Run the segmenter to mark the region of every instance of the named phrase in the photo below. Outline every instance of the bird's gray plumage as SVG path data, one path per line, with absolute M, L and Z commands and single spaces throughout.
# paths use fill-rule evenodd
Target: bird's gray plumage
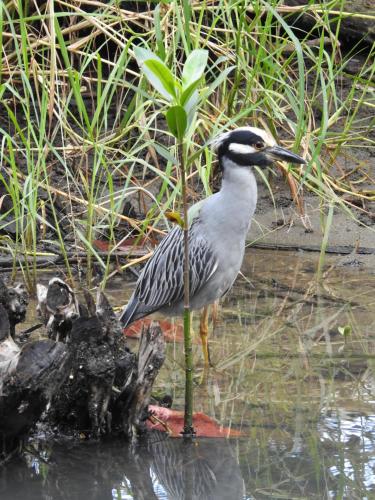
M 257 189 L 255 178 L 251 171 L 231 165 L 232 169 L 225 174 L 220 192 L 209 197 L 190 209 L 189 214 L 194 214 L 189 230 L 190 283 L 191 309 L 200 308 L 223 296 L 231 287 L 239 271 L 244 254 L 245 240 L 256 205 Z M 183 308 L 183 230 L 177 225 L 167 235 L 156 249 L 154 254 L 145 266 L 139 278 L 134 292 L 120 319 L 125 326 L 131 322 L 159 310 L 163 313 L 171 315 L 179 314 Z
M 293 153 L 278 147 L 272 137 L 262 130 L 249 127 L 245 127 L 222 134 L 214 144 L 223 173 L 221 190 L 190 208 L 189 215 L 190 305 L 192 309 L 202 308 L 220 298 L 230 289 L 240 270 L 245 250 L 245 241 L 255 209 L 257 200 L 257 184 L 252 169 L 252 165 L 268 166 L 275 158 L 284 156 L 291 162 L 303 163 L 305 161 Z M 176 225 L 162 241 L 140 275 L 133 295 L 119 318 L 124 326 L 155 311 L 174 316 L 183 312 L 183 230 Z
M 131 320 L 135 320 L 160 309 L 177 303 L 183 299 L 183 232 L 179 225 L 170 231 L 157 248 L 152 258 L 146 264 L 140 276 L 134 293 L 121 319 L 125 326 Z M 207 240 L 201 232 L 201 221 L 199 214 L 192 222 L 189 233 L 190 277 L 190 284 L 191 296 L 196 294 L 217 268 L 217 259 Z

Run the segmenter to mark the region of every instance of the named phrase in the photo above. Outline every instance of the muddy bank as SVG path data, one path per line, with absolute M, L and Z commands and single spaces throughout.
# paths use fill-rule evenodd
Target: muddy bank
M 293 201 L 283 180 L 279 179 L 279 183 L 275 191 L 275 207 L 271 202 L 269 193 L 263 184 L 259 185 L 259 200 L 256 213 L 248 237 L 248 244 L 257 248 L 314 252 L 320 252 L 324 235 L 325 223 L 329 208 L 328 202 L 325 206 L 317 196 L 309 195 L 305 196 L 305 214 L 302 218 Z M 375 266 L 375 219 L 366 218 L 367 225 L 351 216 L 341 208 L 337 207 L 334 210 L 332 223 L 329 231 L 326 251 L 343 258 L 338 260 L 338 265 L 344 265 L 358 267 L 374 274 Z

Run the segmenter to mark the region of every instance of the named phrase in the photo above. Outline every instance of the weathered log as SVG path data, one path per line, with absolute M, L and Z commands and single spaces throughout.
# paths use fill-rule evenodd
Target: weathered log
M 60 425 L 65 417 L 70 417 L 69 425 L 78 431 L 83 432 L 89 430 L 96 437 L 110 432 L 123 433 L 129 438 L 134 439 L 145 430 L 145 422 L 148 416 L 148 407 L 153 383 L 164 360 L 165 344 L 159 324 L 154 324 L 143 330 L 138 357 L 133 354 L 126 348 L 125 339 L 112 310 L 103 295 L 100 303 L 107 303 L 106 310 L 109 314 L 103 322 L 103 315 L 76 319 L 73 323 L 71 340 L 74 357 L 72 373 L 65 385 L 64 408 L 60 407 L 61 398 L 59 394 L 54 406 L 59 409 L 54 419 L 56 425 Z M 111 320 L 115 323 L 112 328 L 107 329 Z M 122 337 L 115 334 L 117 328 Z
M 49 281 L 48 287 L 40 284 L 37 285 L 37 296 L 38 302 L 37 311 L 46 325 L 48 337 L 55 340 L 65 341 L 68 334 L 70 334 L 72 327 L 72 321 L 79 316 L 79 306 L 74 292 L 71 287 L 59 278 L 54 278 Z
M 20 352 L 20 349 L 10 335 L 10 325 L 8 315 L 6 310 L 2 304 L 0 304 L 0 398 L 2 395 L 2 390 L 4 378 L 12 374 L 15 370 L 17 365 Z
M 38 286 L 40 303 L 38 308 L 47 326 L 50 337 L 64 339 L 68 344 L 73 357 L 71 373 L 58 395 L 54 399 L 49 412 L 49 417 L 54 425 L 65 431 L 85 432 L 96 437 L 111 432 L 120 432 L 131 438 L 144 430 L 148 404 L 152 386 L 156 376 L 164 360 L 164 340 L 159 326 L 155 324 L 143 331 L 138 357 L 131 353 L 127 347 L 122 328 L 110 304 L 104 294 L 99 291 L 96 302 L 88 291 L 84 291 L 85 304 L 79 304 L 73 291 L 67 288 L 62 280 L 52 279 L 49 284 L 47 291 Z M 54 297 L 54 301 L 48 301 L 48 296 Z M 53 294 L 48 290 L 53 286 Z
M 53 393 L 55 393 L 69 372 L 69 365 L 70 356 L 66 345 L 50 341 L 39 341 L 27 343 L 21 350 L 14 340 L 15 336 L 15 325 L 24 319 L 26 313 L 27 295 L 22 286 L 8 288 L 2 280 L 0 280 L 0 442 L 0 456 L 2 460 L 17 450 L 22 440 L 39 419 Z
M 104 295 L 99 293 L 97 306 L 91 295 L 86 291 L 84 293 L 86 304 L 78 304 L 72 290 L 68 290 L 68 295 L 63 286 L 63 282 L 54 281 L 54 290 L 55 304 L 48 303 L 47 297 L 49 293 L 45 294 L 45 301 L 47 313 L 44 317 L 48 327 L 49 335 L 55 338 L 63 333 L 64 340 L 68 343 L 73 360 L 70 376 L 59 393 L 54 399 L 49 415 L 51 422 L 66 432 L 73 431 L 85 432 L 97 436 L 110 432 L 111 428 L 111 415 L 109 407 L 115 381 L 117 365 L 127 352 L 126 341 L 112 309 Z M 61 302 L 61 307 L 56 307 L 60 297 L 66 297 Z M 43 312 L 43 304 L 39 308 Z
M 2 303 L 0 303 L 0 341 L 5 340 L 10 334 L 10 324 L 7 311 Z
M 26 264 L 26 263 L 34 265 L 38 268 L 44 269 L 48 267 L 53 265 L 55 266 L 64 259 L 59 255 L 54 255 L 52 254 L 45 257 L 46 256 L 35 255 L 37 256 L 25 256 L 17 255 L 17 261 L 21 264 Z M 0 267 L 2 272 L 10 272 L 13 270 L 14 262 L 14 256 L 8 256 L 0 255 Z
M 160 327 L 157 322 L 152 322 L 149 326 L 143 328 L 141 336 L 137 363 L 133 367 L 132 373 L 123 387 L 119 396 L 114 403 L 115 412 L 121 414 L 122 420 L 122 428 L 126 436 L 132 439 L 136 439 L 138 435 L 145 431 L 145 423 L 148 416 L 148 407 L 150 400 L 152 387 L 156 377 L 165 359 L 165 341 Z
M 70 355 L 66 345 L 46 339 L 42 341 L 31 342 L 24 346 L 19 356 L 16 369 L 6 375 L 3 382 L 3 392 L 0 398 L 0 436 L 5 442 L 14 439 L 20 439 L 31 429 L 40 417 L 52 395 L 57 391 L 69 372 L 70 360 Z
M 320 252 L 321 250 L 321 245 L 306 245 L 298 243 L 292 244 L 294 243 L 288 244 L 277 242 L 278 243 L 263 242 L 251 243 L 251 248 L 272 250 L 293 251 Z M 326 253 L 344 255 L 350 254 L 371 255 L 375 255 L 375 248 L 365 247 L 357 247 L 354 245 L 328 245 L 325 250 Z
M 21 318 L 19 307 L 6 309 L 5 303 L 9 306 L 9 289 L 4 285 L 1 290 L 3 299 L 0 303 L 0 387 L 0 444 L 3 450 L 3 456 L 15 450 L 43 414 L 43 424 L 66 433 L 84 433 L 88 436 L 98 437 L 104 434 L 119 433 L 133 439 L 145 430 L 145 422 L 148 416 L 148 407 L 153 383 L 164 360 L 165 344 L 159 324 L 154 323 L 143 329 L 138 357 L 129 351 L 123 331 L 111 306 L 104 294 L 99 291 L 96 302 L 88 292 L 84 291 L 85 303 L 79 303 L 75 292 L 59 278 L 53 278 L 47 287 L 38 284 L 37 291 L 39 313 L 46 327 L 49 339 L 26 343 L 21 350 L 9 335 L 12 325 Z
M 15 335 L 15 325 L 25 320 L 28 301 L 28 295 L 23 285 L 19 284 L 14 287 L 7 287 L 2 279 L 0 277 L 0 303 L 5 309 L 9 322 L 10 334 L 14 339 Z

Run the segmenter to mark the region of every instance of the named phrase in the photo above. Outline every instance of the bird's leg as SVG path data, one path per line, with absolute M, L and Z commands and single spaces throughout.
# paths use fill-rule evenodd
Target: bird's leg
M 203 309 L 200 320 L 200 334 L 201 340 L 204 359 L 205 367 L 207 367 L 211 365 L 209 350 L 208 343 L 208 318 L 209 306 L 205 306 Z

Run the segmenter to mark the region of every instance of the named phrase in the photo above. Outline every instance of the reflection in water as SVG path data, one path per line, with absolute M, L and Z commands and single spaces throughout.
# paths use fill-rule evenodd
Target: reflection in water
M 318 421 L 315 429 L 309 427 L 309 412 L 302 412 L 296 419 L 296 427 L 301 426 L 291 439 L 287 432 L 279 434 L 276 429 L 264 429 L 254 438 L 243 438 L 234 440 L 200 439 L 190 445 L 179 439 L 172 439 L 154 431 L 145 442 L 135 448 L 121 441 L 111 441 L 102 443 L 56 444 L 48 450 L 41 448 L 37 454 L 26 454 L 25 461 L 17 460 L 0 471 L 0 499 L 5 500 L 79 500 L 83 499 L 102 500 L 156 500 L 242 500 L 280 498 L 307 499 L 344 499 L 374 498 L 375 490 L 374 468 L 375 464 L 375 415 L 363 416 L 332 413 Z
M 315 256 L 284 252 L 267 254 L 265 250 L 248 252 L 243 271 L 247 279 L 238 279 L 234 290 L 225 300 L 221 309 L 221 320 L 210 339 L 212 357 L 218 369 L 211 371 L 207 383 L 201 383 L 201 348 L 195 344 L 197 371 L 195 407 L 218 420 L 223 426 L 241 428 L 246 437 L 232 441 L 200 440 L 193 446 L 187 447 L 179 439 L 166 439 L 155 433 L 149 442 L 132 451 L 125 443 L 54 445 L 52 450 L 42 450 L 42 458 L 29 455 L 27 464 L 19 460 L 0 470 L 0 500 L 151 499 L 213 499 L 217 500 L 256 499 L 297 499 L 302 500 L 341 499 L 375 499 L 375 304 L 374 293 L 375 277 L 356 269 L 338 268 L 333 265 L 338 258 L 328 258 L 323 282 L 318 286 L 314 276 Z M 173 397 L 174 408 L 182 408 L 184 380 L 182 346 L 169 344 L 167 360 L 157 381 L 160 389 Z M 110 297 L 114 304 L 124 302 L 122 281 Z
M 26 491 L 28 500 L 41 499 L 81 500 L 82 497 L 95 500 L 118 499 L 175 499 L 208 500 L 225 499 L 242 500 L 244 495 L 244 484 L 238 463 L 229 441 L 210 439 L 206 440 L 200 439 L 191 444 L 185 443 L 180 439 L 170 439 L 160 433 L 153 431 L 146 442 L 132 450 L 126 443 L 79 444 L 71 447 L 58 445 L 48 452 L 49 458 L 45 463 L 39 458 L 28 456 L 29 467 L 14 463 L 1 472 L 0 495 L 1 500 L 17 500 L 24 497 Z
M 337 409 L 325 417 L 319 426 L 320 434 L 325 445 L 334 445 L 337 449 L 336 456 L 338 460 L 329 469 L 332 476 L 337 481 L 341 481 L 345 488 L 345 495 L 355 497 L 356 491 L 369 492 L 375 493 L 375 415 L 367 415 L 348 412 L 341 409 Z

